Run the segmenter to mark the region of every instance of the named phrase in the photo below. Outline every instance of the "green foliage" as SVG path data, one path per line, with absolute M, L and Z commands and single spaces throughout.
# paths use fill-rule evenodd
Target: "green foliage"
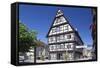
M 66 53 L 64 55 L 64 59 L 67 60 L 68 60 L 69 56 L 68 57 L 68 52 L 66 50 Z
M 34 42 L 36 39 L 36 35 L 38 34 L 34 31 L 30 31 L 24 24 L 20 23 L 19 24 L 19 38 L 18 36 L 19 40 L 19 52 L 29 52 L 29 50 L 30 48 L 35 46 L 35 42 Z

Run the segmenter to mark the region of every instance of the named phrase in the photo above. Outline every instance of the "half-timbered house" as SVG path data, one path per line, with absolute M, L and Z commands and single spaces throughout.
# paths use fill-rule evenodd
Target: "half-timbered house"
M 73 27 L 69 22 L 65 16 L 64 15 L 62 11 L 60 10 L 58 10 L 56 15 L 50 28 L 47 35 L 48 40 L 49 52 L 49 59 L 52 60 L 63 60 L 67 59 L 74 60 L 75 58 L 79 58 L 82 54 L 82 49 L 80 48 L 81 49 L 76 49 L 76 46 L 79 46 L 84 44 L 79 35 L 78 31 L 75 29 Z

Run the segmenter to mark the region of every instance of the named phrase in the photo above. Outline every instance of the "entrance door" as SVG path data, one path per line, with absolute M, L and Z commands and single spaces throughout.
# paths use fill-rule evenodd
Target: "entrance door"
M 62 57 L 62 53 L 58 53 L 57 56 L 57 60 L 61 60 L 63 56 Z

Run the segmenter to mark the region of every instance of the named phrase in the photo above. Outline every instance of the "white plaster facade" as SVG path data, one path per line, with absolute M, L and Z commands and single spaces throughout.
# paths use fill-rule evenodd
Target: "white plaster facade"
M 75 58 L 75 46 L 80 45 L 84 44 L 83 43 L 79 36 L 78 35 L 77 31 L 71 26 L 64 16 L 61 10 L 58 10 L 57 15 L 56 13 L 56 17 L 48 33 L 48 37 L 47 35 L 48 39 L 49 51 L 49 56 L 50 60 L 63 60 L 67 58 L 67 59 L 72 60 Z

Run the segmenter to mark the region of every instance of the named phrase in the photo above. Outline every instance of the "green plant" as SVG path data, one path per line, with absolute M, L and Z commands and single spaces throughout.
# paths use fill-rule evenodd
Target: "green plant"
M 36 47 L 36 42 L 35 44 L 36 38 L 36 34 L 38 34 L 34 31 L 32 30 L 31 32 L 24 24 L 20 23 L 19 24 L 19 38 L 18 36 L 19 42 L 19 52 L 26 53 L 24 52 L 29 52 L 30 48 L 34 47 L 35 45 Z

